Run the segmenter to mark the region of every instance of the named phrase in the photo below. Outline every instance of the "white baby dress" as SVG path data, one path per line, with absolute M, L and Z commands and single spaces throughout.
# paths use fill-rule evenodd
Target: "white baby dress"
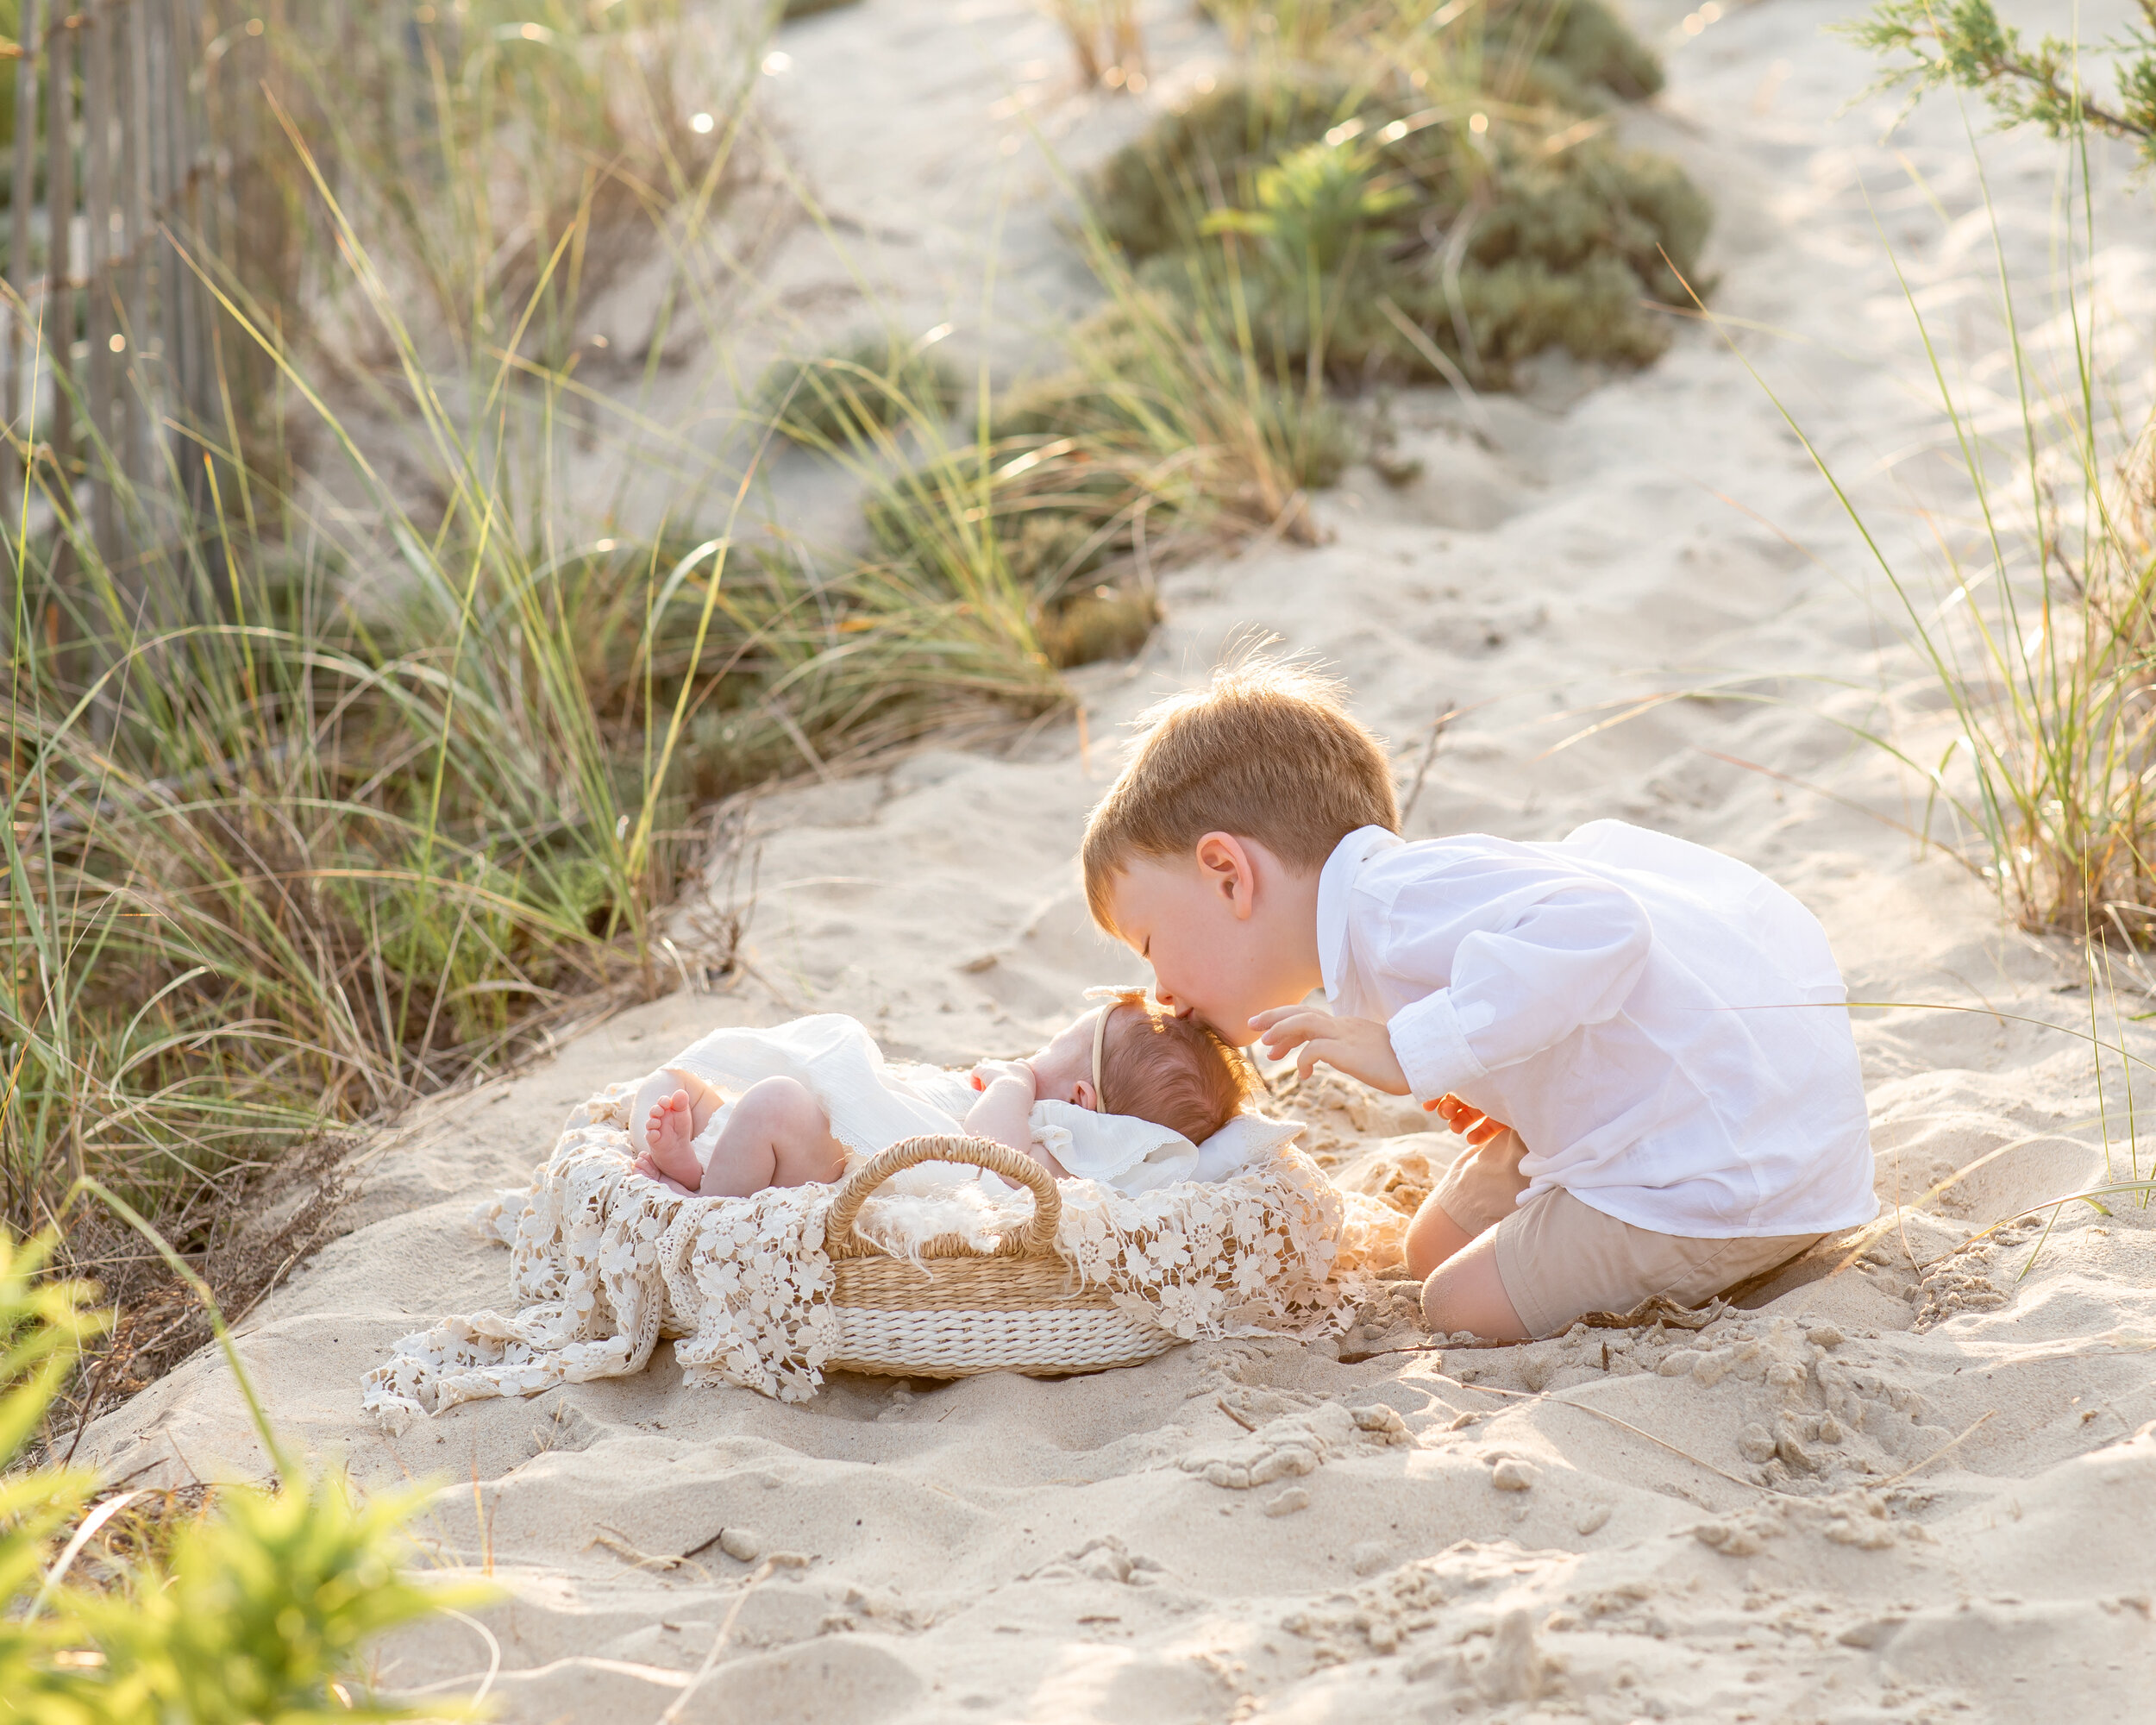
M 639 1084 L 630 1116 L 632 1141 L 641 1149 L 642 1126 L 654 1106 L 680 1088 L 696 1100 L 700 1088 L 718 1106 L 694 1141 L 699 1161 L 707 1161 L 731 1104 L 710 1093 L 736 1095 L 761 1079 L 780 1076 L 796 1079 L 812 1092 L 830 1119 L 831 1133 L 848 1147 L 849 1164 L 909 1138 L 956 1133 L 978 1098 L 967 1072 L 887 1059 L 863 1026 L 845 1015 L 822 1013 L 769 1028 L 724 1028 L 711 1032 Z M 1179 1132 L 1132 1116 L 1098 1113 L 1061 1100 L 1037 1101 L 1031 1112 L 1032 1140 L 1077 1178 L 1094 1180 L 1131 1195 L 1194 1178 L 1219 1179 L 1243 1165 L 1269 1132 L 1233 1132 L 1208 1140 L 1204 1151 Z

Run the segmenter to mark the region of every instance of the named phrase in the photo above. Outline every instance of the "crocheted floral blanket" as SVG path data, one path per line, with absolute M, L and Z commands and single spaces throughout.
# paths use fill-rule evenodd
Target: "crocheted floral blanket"
M 834 1187 L 773 1188 L 744 1199 L 686 1197 L 630 1172 L 629 1115 L 633 1087 L 616 1084 L 580 1107 L 524 1192 L 499 1194 L 473 1217 L 482 1234 L 509 1245 L 516 1311 L 453 1317 L 405 1339 L 364 1379 L 363 1404 L 393 1428 L 465 1402 L 636 1372 L 666 1337 L 689 1383 L 735 1384 L 790 1402 L 813 1396 L 837 1333 L 824 1227 Z M 1284 1148 L 1232 1179 L 1161 1188 L 1133 1197 L 1094 1182 L 1063 1181 L 1057 1245 L 1082 1281 L 1106 1290 L 1115 1306 L 1185 1339 L 1269 1334 L 1309 1339 L 1344 1328 L 1369 1271 L 1397 1257 L 1402 1217 L 1374 1199 L 1340 1191 L 1301 1153 Z M 901 1194 L 871 1197 L 856 1225 L 865 1236 L 896 1251 L 950 1226 L 950 1208 Z M 1032 1200 L 1020 1190 L 1004 1209 L 981 1201 L 979 1226 L 991 1232 L 1019 1220 Z

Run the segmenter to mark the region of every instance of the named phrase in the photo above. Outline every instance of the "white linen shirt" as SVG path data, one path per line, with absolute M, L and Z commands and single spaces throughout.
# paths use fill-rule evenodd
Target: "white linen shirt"
M 1408 844 L 1382 827 L 1363 827 L 1342 840 L 1320 873 L 1316 923 L 1326 996 L 1336 1013 L 1383 1020 L 1414 1096 L 1426 1103 L 1450 1092 L 1516 1129 L 1525 1146 L 1523 1202 L 1555 1186 L 1621 1221 L 1662 1233 L 1698 1238 L 1771 1237 L 1846 1229 L 1877 1214 L 1867 1111 L 1843 984 L 1821 926 L 1792 896 L 1751 868 L 1711 850 L 1610 819 L 1585 825 L 1558 843 L 1520 844 L 1476 834 Z

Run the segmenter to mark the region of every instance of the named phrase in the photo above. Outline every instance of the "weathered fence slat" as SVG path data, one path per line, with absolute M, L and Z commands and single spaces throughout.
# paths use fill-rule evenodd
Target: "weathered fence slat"
M 32 293 L 34 202 L 42 22 L 42 0 L 22 0 L 20 15 L 22 57 L 15 63 L 16 135 L 12 141 L 11 234 L 8 279 L 11 289 L 4 379 L 4 420 L 10 430 L 23 421 L 22 435 L 28 438 L 29 341 L 25 310 Z M 11 528 L 19 516 L 16 463 L 11 455 L 0 461 L 9 479 L 0 501 L 7 507 Z
M 57 490 L 65 492 L 72 484 L 73 414 L 72 392 L 62 385 L 72 370 L 73 342 L 72 244 L 76 201 L 73 167 L 73 74 L 76 38 L 72 18 L 56 16 L 47 35 L 48 145 L 47 162 L 47 264 L 42 340 L 55 373 L 49 440 Z
M 83 16 L 82 111 L 85 171 L 86 395 L 90 427 L 87 456 L 91 473 L 91 527 L 99 555 L 109 569 L 122 562 L 116 488 L 110 480 L 118 444 L 116 415 L 115 288 L 112 249 L 112 219 L 115 210 L 112 138 L 115 113 L 111 41 L 114 0 L 93 0 Z
M 153 380 L 148 345 L 155 325 L 147 293 L 152 274 L 148 245 L 154 228 L 150 182 L 149 23 L 141 6 L 131 3 L 119 9 L 123 23 L 122 57 L 127 85 L 122 137 L 122 244 L 128 264 L 119 293 L 122 334 L 127 343 L 127 387 L 122 390 L 123 440 L 122 469 L 131 483 L 134 505 L 139 509 L 154 480 L 151 461 Z
M 22 0 L 5 270 L 9 299 L 0 344 L 0 423 L 17 447 L 0 460 L 0 501 L 14 525 L 26 472 L 63 517 L 62 540 L 85 527 L 100 556 L 137 598 L 140 576 L 189 510 L 208 505 L 203 452 L 227 440 L 217 357 L 218 309 L 194 269 L 214 269 L 229 223 L 221 220 L 221 171 L 210 153 L 203 93 L 211 22 L 199 0 Z

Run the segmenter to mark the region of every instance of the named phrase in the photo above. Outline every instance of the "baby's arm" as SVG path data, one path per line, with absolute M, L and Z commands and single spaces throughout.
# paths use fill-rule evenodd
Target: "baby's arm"
M 964 1120 L 963 1131 L 969 1136 L 987 1138 L 1015 1150 L 1043 1164 L 1055 1177 L 1066 1177 L 1066 1171 L 1055 1157 L 1033 1146 L 1031 1116 L 1037 1098 L 1033 1070 L 1023 1062 L 987 1061 L 975 1070 L 974 1082 L 982 1093 Z

